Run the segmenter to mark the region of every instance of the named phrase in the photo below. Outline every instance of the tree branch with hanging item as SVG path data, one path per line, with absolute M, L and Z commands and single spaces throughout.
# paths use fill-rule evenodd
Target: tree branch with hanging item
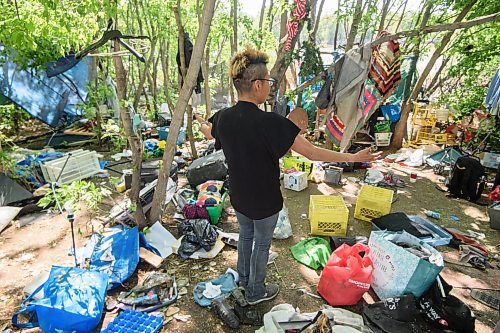
M 157 186 L 155 191 L 149 218 L 150 223 L 160 220 L 165 203 L 166 187 L 169 173 L 173 160 L 176 149 L 176 142 L 183 120 L 185 110 L 189 99 L 192 94 L 200 68 L 202 56 L 204 51 L 214 13 L 215 4 L 215 0 L 205 0 L 202 18 L 202 23 L 199 28 L 196 40 L 193 48 L 193 52 L 186 76 L 180 91 L 178 100 L 174 111 L 172 120 L 159 174 Z

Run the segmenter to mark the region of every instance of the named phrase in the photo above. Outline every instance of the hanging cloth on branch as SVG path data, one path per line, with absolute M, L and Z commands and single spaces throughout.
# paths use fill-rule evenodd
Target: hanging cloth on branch
M 306 0 L 294 0 L 295 7 L 291 14 L 290 19 L 287 23 L 287 34 L 288 34 L 285 46 L 285 51 L 289 51 L 291 49 L 292 43 L 293 38 L 297 35 L 299 28 L 300 21 L 305 18 L 307 12 L 306 9 Z
M 334 91 L 334 102 L 328 111 L 337 110 L 329 113 L 326 131 L 335 143 L 340 145 L 342 152 L 350 146 L 352 139 L 357 132 L 384 101 L 395 89 L 401 78 L 400 69 L 401 64 L 398 40 L 392 40 L 376 46 L 372 49 L 370 44 L 366 44 L 361 48 L 348 51 L 344 57 L 344 62 L 340 70 L 335 73 L 338 77 Z M 389 32 L 381 32 L 377 38 L 384 36 Z

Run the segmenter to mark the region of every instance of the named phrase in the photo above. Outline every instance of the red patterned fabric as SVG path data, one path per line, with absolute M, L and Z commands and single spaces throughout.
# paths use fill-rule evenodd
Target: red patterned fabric
M 289 51 L 291 48 L 293 38 L 297 35 L 299 28 L 299 23 L 306 15 L 306 0 L 294 0 L 295 7 L 291 14 L 290 19 L 287 23 L 287 32 L 288 36 L 285 45 L 285 51 Z

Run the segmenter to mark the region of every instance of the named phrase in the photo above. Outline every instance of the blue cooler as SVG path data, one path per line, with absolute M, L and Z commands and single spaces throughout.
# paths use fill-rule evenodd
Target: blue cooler
M 167 126 L 163 127 L 158 127 L 157 129 L 159 136 L 159 140 L 166 140 L 168 136 L 169 131 L 169 127 Z M 186 138 L 186 128 L 181 128 L 177 139 L 177 145 L 180 145 L 184 143 Z

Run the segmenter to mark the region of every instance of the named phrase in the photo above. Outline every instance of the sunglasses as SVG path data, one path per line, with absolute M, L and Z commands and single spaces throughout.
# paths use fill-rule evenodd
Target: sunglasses
M 272 79 L 268 79 L 258 78 L 259 79 L 254 79 L 250 81 L 253 82 L 259 80 L 264 81 L 268 81 L 270 87 L 272 87 L 276 84 L 276 80 Z

